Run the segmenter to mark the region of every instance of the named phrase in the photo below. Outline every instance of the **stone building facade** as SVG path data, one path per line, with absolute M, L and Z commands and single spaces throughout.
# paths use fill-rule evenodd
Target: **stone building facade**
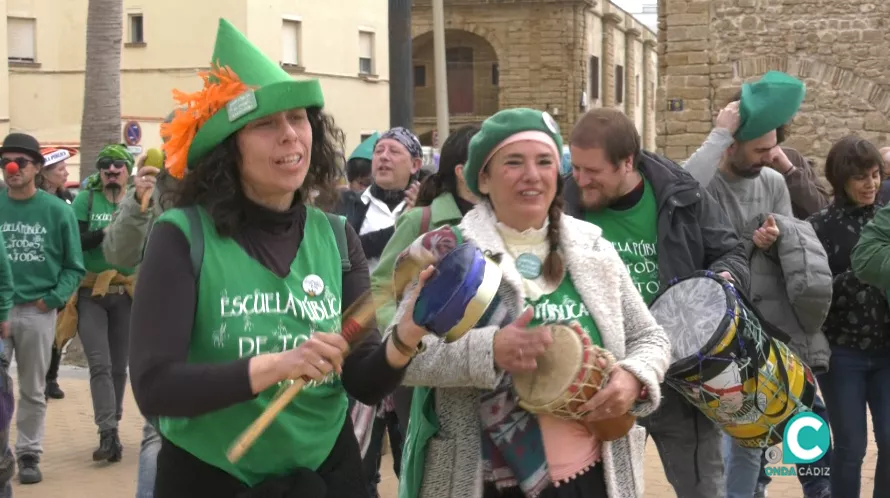
M 807 95 L 799 113 L 792 121 L 787 143 L 815 161 L 820 171 L 831 145 L 846 134 L 854 133 L 881 146 L 890 145 L 890 32 L 890 2 L 879 0 L 845 0 L 840 3 L 817 0 L 659 0 L 659 94 L 657 99 L 659 151 L 674 160 L 683 161 L 703 142 L 718 112 L 745 81 L 757 79 L 770 70 L 780 70 L 802 79 L 807 84 Z
M 565 137 L 582 113 L 590 108 L 604 106 L 618 107 L 634 119 L 647 149 L 655 147 L 655 94 L 657 86 L 656 34 L 612 3 L 593 0 L 444 0 L 450 124 L 452 129 L 468 123 L 479 123 L 502 108 L 531 107 L 550 112 L 558 122 Z M 435 145 L 435 71 L 433 59 L 432 13 L 430 0 L 414 0 L 412 17 L 415 100 L 415 128 L 425 145 Z

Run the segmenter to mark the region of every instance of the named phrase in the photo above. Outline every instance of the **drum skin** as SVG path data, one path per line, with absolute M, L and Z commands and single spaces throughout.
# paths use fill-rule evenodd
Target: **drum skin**
M 709 272 L 700 272 L 675 283 L 656 299 L 651 308 L 652 314 L 672 339 L 673 362 L 666 375 L 666 382 L 744 447 L 756 448 L 770 446 L 781 442 L 786 422 L 797 413 L 810 410 L 815 398 L 816 387 L 812 371 L 784 344 L 763 332 L 757 311 L 727 282 Z
M 514 389 L 519 397 L 519 406 L 532 413 L 546 414 L 569 420 L 576 420 L 583 424 L 601 441 L 613 441 L 626 435 L 635 424 L 635 417 L 629 414 L 595 422 L 584 422 L 582 408 L 605 384 L 604 375 L 616 360 L 608 352 L 592 344 L 587 334 L 572 326 L 560 324 L 550 324 L 553 342 L 544 354 L 537 358 L 537 367 L 534 371 L 513 374 Z M 604 371 L 596 365 L 596 359 L 605 356 L 608 365 Z

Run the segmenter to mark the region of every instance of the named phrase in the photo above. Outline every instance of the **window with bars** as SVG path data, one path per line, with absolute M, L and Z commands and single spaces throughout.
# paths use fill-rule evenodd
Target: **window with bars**
M 287 19 L 282 21 L 281 44 L 281 58 L 280 62 L 285 65 L 291 65 L 298 66 L 301 62 L 301 22 L 297 20 Z
M 422 65 L 414 65 L 414 87 L 426 87 L 426 66 Z
M 365 75 L 374 75 L 374 42 L 375 35 L 373 32 L 365 31 L 359 31 L 359 73 Z
M 7 43 L 8 61 L 13 62 L 24 62 L 33 63 L 36 59 L 36 19 L 21 18 L 7 17 Z

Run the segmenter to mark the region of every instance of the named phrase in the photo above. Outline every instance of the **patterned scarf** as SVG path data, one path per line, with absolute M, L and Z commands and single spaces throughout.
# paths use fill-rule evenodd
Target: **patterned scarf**
M 551 483 L 542 440 L 542 433 L 536 417 L 518 406 L 516 396 L 512 386 L 512 376 L 504 375 L 498 386 L 493 391 L 482 393 L 480 400 L 480 417 L 482 425 L 482 450 L 486 481 L 493 482 L 499 490 L 519 485 L 527 498 L 535 498 Z

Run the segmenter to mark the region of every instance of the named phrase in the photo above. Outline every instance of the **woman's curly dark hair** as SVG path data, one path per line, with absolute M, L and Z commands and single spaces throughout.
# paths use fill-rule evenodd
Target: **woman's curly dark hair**
M 231 236 L 243 229 L 246 222 L 244 207 L 247 201 L 240 180 L 239 166 L 241 154 L 237 144 L 236 134 L 232 134 L 188 170 L 175 194 L 174 206 L 179 207 L 198 205 L 204 207 L 213 219 L 218 233 L 223 236 Z M 345 136 L 332 117 L 324 113 L 319 107 L 306 108 L 312 132 L 311 163 L 304 181 L 295 198 L 295 202 L 312 203 L 323 209 L 330 209 L 338 197 L 337 186 L 342 176 L 343 151 Z

